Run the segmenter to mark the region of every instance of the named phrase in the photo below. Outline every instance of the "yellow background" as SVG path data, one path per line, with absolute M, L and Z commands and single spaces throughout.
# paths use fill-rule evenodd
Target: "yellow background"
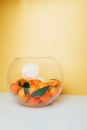
M 29 56 L 51 56 L 56 57 L 59 61 L 61 63 L 64 75 L 64 84 L 63 93 L 66 94 L 74 94 L 87 95 L 87 4 L 86 0 L 0 0 L 0 91 L 7 91 L 6 80 L 7 71 L 10 64 L 14 57 Z

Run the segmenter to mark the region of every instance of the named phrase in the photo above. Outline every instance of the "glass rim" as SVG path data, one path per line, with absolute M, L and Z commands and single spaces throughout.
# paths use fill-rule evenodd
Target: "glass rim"
M 31 57 L 27 56 L 22 56 L 24 57 L 16 57 L 13 59 L 57 59 L 55 57 L 51 57 L 41 56 L 29 56 Z

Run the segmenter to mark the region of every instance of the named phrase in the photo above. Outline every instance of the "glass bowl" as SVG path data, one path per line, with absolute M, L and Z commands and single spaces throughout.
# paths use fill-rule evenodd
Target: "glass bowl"
M 13 96 L 18 103 L 25 106 L 30 106 L 34 107 L 43 106 L 47 105 L 53 102 L 60 94 L 62 90 L 63 84 L 63 75 L 62 73 L 60 64 L 55 58 L 51 57 L 23 57 L 21 58 L 15 58 L 12 62 L 8 70 L 8 74 L 7 78 L 8 82 L 8 87 L 9 91 Z

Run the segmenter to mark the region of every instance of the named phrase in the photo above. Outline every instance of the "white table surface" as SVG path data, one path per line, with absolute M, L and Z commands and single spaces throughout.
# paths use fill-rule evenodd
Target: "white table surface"
M 39 108 L 32 108 L 24 107 L 16 103 L 13 99 L 10 94 L 6 93 L 0 93 L 0 130 L 87 130 L 87 96 L 75 96 L 61 95 L 58 100 L 57 100 L 52 104 L 48 106 Z

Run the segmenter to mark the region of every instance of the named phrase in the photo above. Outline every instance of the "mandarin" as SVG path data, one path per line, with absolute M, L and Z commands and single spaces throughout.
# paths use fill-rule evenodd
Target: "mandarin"
M 38 85 L 39 88 L 42 88 L 47 86 L 45 82 L 40 82 Z
M 19 89 L 19 85 L 16 83 L 12 83 L 10 87 L 11 92 L 14 94 L 16 94 L 17 93 Z
M 30 95 L 31 94 L 35 91 L 38 90 L 38 87 L 34 85 L 31 85 L 29 91 Z
M 38 86 L 38 85 L 41 81 L 39 79 L 35 79 L 34 81 L 33 79 L 33 84 L 37 86 Z
M 54 80 L 51 82 L 54 87 L 56 85 L 61 86 L 61 82 L 58 80 Z
M 50 93 L 47 91 L 44 95 L 40 96 L 40 100 L 44 103 L 48 102 L 49 100 L 50 102 Z
M 38 105 L 40 102 L 40 98 L 35 98 L 31 97 L 28 99 L 28 103 L 32 104 L 33 105 Z
M 18 95 L 19 99 L 20 99 L 25 102 L 27 101 L 28 97 L 26 95 L 25 97 L 24 88 L 21 88 L 18 93 Z
M 50 92 L 51 97 L 56 96 L 58 92 L 59 88 L 60 87 L 54 87 L 52 88 L 51 88 L 49 92 Z

